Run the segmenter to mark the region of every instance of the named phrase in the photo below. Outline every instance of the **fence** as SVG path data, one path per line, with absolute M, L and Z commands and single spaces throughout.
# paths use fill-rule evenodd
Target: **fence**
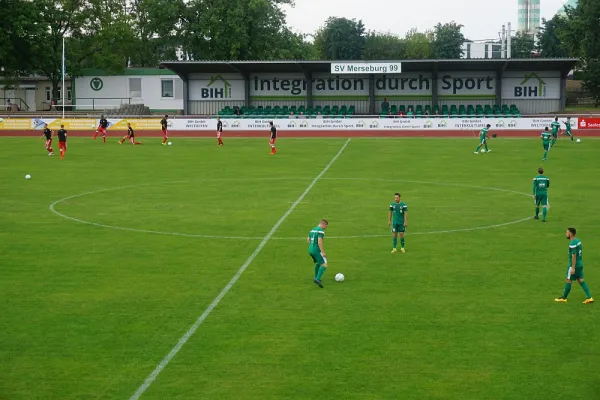
M 101 111 L 119 108 L 123 105 L 127 104 L 128 105 L 132 104 L 131 102 L 132 98 L 76 98 L 76 104 L 67 106 L 65 104 L 65 110 L 80 111 Z M 55 106 L 58 111 L 63 106 L 59 104 Z

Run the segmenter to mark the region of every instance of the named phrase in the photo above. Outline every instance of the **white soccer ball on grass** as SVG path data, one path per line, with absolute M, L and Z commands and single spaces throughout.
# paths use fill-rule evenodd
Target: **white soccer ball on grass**
M 576 138 L 576 142 L 579 143 L 581 142 L 581 139 L 578 138 L 577 140 Z
M 31 179 L 31 175 L 27 174 L 25 177 L 26 180 L 30 180 Z
M 169 142 L 167 143 L 169 147 L 170 146 L 172 145 L 172 142 Z
M 345 278 L 343 274 L 341 273 L 337 273 L 335 276 L 335 281 L 338 282 L 343 282 Z
M 485 149 L 481 149 L 480 151 L 481 153 L 485 153 L 487 151 Z

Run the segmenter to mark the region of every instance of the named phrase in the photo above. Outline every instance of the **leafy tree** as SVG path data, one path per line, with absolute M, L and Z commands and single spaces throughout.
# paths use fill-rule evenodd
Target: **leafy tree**
M 0 74 L 6 77 L 15 77 L 19 75 L 26 75 L 34 72 L 30 61 L 36 57 L 34 45 L 37 37 L 42 33 L 36 22 L 37 13 L 33 3 L 23 0 L 0 0 L 0 25 L 3 29 L 0 29 Z
M 560 38 L 560 33 L 565 29 L 568 22 L 562 15 L 555 15 L 551 20 L 542 19 L 541 28 L 537 35 L 537 50 L 541 57 L 550 58 L 561 58 L 568 57 L 568 52 L 565 48 Z
M 156 67 L 161 60 L 170 60 L 175 59 L 178 48 L 181 44 L 182 36 L 182 29 L 186 15 L 186 3 L 182 0 L 132 0 L 130 13 L 133 39 L 132 46 L 135 50 L 129 53 L 130 66 L 143 67 Z
M 322 60 L 361 60 L 365 44 L 365 28 L 361 20 L 357 21 L 344 18 L 330 17 L 325 23 L 323 27 L 318 30 L 315 36 L 315 44 Z
M 511 58 L 531 58 L 533 54 L 535 47 L 534 36 L 521 32 L 517 32 L 512 38 L 511 45 Z
M 434 37 L 433 33 L 429 31 L 424 33 L 418 32 L 416 28 L 412 28 L 406 35 L 406 59 L 426 59 L 431 58 L 433 51 L 433 41 Z
M 583 88 L 590 92 L 595 101 L 596 106 L 600 106 L 600 23 L 600 5 L 597 0 L 579 0 L 577 8 L 567 7 L 568 24 L 561 38 L 569 49 L 572 50 L 572 54 L 580 57 L 582 65 L 582 78 Z
M 400 60 L 406 58 L 406 43 L 404 39 L 392 33 L 387 33 L 369 32 L 366 37 L 362 58 L 365 60 Z
M 462 46 L 465 41 L 465 36 L 460 32 L 463 26 L 453 21 L 452 22 L 444 24 L 439 23 L 434 27 L 433 32 L 434 39 L 432 45 L 432 54 L 433 58 L 442 59 L 460 59 L 463 53 Z

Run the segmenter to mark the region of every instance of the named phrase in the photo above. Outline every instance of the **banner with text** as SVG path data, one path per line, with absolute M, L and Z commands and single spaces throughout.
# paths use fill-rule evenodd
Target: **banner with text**
M 545 127 L 549 127 L 553 121 L 553 117 L 532 118 L 371 118 L 359 118 L 278 119 L 272 120 L 275 126 L 283 132 L 287 130 L 301 131 L 320 130 L 470 130 L 477 131 L 490 124 L 492 130 L 536 130 L 543 131 Z M 95 131 L 98 121 L 93 119 L 14 119 L 4 119 L 0 124 L 0 130 L 42 130 L 45 123 L 53 130 L 60 129 L 61 123 L 68 130 L 80 131 L 84 130 Z M 182 118 L 169 120 L 168 128 L 173 131 L 216 131 L 216 119 L 202 118 Z M 160 118 L 153 119 L 109 119 L 109 131 L 125 131 L 129 122 L 135 131 L 160 131 Z M 269 131 L 269 119 L 222 119 L 224 131 Z M 588 118 L 572 118 L 570 123 L 573 129 L 600 129 L 600 119 Z M 567 122 L 566 118 L 559 118 L 563 129 Z

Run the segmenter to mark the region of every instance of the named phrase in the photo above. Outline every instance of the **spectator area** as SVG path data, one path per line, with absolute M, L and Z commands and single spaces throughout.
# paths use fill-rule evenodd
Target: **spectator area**
M 407 106 L 403 105 L 398 106 L 394 105 L 390 106 L 389 109 L 382 108 L 381 112 L 381 116 L 397 115 L 403 115 L 407 117 L 441 117 L 452 118 L 465 117 L 469 118 L 484 117 L 495 117 L 499 118 L 504 117 L 520 117 L 521 113 L 515 104 L 509 106 L 507 105 L 500 106 L 496 105 L 459 105 L 443 105 L 443 107 L 426 105 Z
M 268 117 L 289 117 L 293 111 L 295 116 L 303 115 L 308 118 L 313 117 L 317 117 L 319 114 L 323 116 L 340 116 L 345 117 L 355 115 L 355 106 L 317 106 L 313 108 L 302 106 L 275 105 L 269 106 L 247 107 L 243 106 L 239 108 L 240 113 L 236 113 L 236 109 L 230 106 L 225 107 L 217 114 L 224 118 L 244 118 L 259 117 L 263 116 Z

